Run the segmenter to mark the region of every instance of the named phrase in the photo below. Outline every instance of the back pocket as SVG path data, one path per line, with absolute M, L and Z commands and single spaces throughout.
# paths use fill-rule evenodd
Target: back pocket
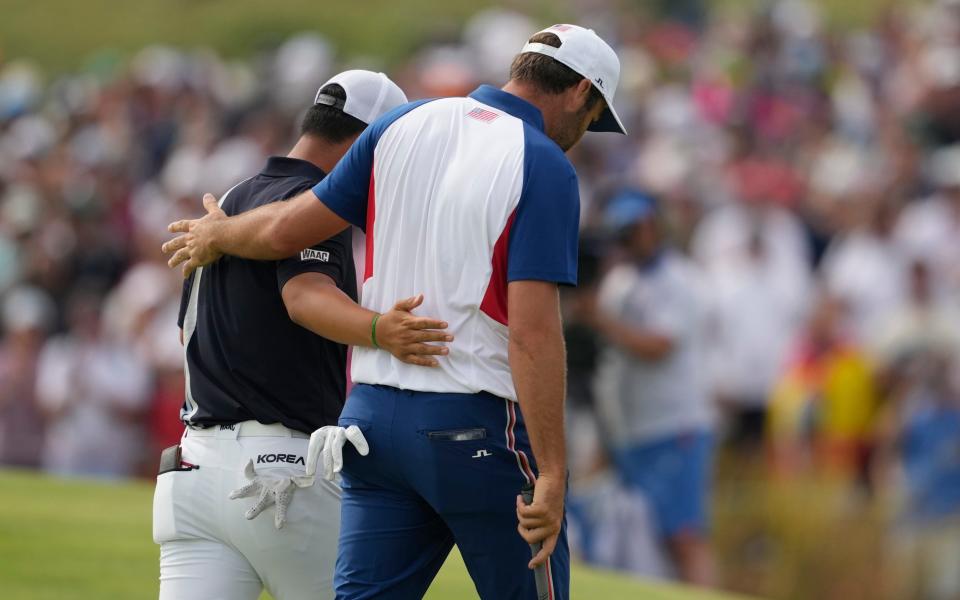
M 425 431 L 427 438 L 433 441 L 458 442 L 466 442 L 486 439 L 487 433 L 486 428 L 470 428 L 468 429 L 455 429 L 445 430 Z

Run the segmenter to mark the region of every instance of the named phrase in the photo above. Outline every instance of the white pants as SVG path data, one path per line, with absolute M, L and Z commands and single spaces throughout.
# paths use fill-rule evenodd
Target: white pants
M 160 600 L 257 600 L 264 586 L 276 600 L 333 599 L 333 573 L 336 557 L 340 515 L 340 489 L 335 485 L 319 478 L 313 487 L 296 489 L 288 510 L 286 523 L 280 531 L 274 528 L 274 507 L 268 508 L 253 520 L 246 520 L 243 513 L 257 501 L 256 497 L 229 500 L 230 492 L 248 483 L 243 471 L 247 462 L 253 459 L 257 472 L 303 474 L 308 437 L 280 426 L 246 422 L 231 427 L 219 426 L 200 431 L 187 430 L 182 441 L 182 461 L 199 466 L 196 470 L 171 472 L 158 476 L 153 509 L 153 538 L 160 546 Z

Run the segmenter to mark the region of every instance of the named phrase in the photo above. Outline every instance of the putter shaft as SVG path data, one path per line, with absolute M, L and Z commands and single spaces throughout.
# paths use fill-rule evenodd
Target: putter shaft
M 538 600 L 550 600 L 549 583 L 545 565 L 542 564 L 534 568 L 534 573 Z M 534 495 L 534 485 L 527 485 L 522 489 L 521 494 L 523 501 L 526 505 L 532 504 Z M 533 557 L 542 549 L 542 543 L 534 543 L 529 544 L 531 551 Z

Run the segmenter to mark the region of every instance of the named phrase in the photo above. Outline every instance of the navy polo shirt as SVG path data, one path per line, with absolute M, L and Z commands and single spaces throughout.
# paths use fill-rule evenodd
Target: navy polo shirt
M 308 433 L 322 426 L 336 424 L 345 400 L 347 347 L 320 337 L 290 320 L 281 293 L 285 284 L 299 274 L 313 272 L 326 274 L 355 302 L 357 298 L 356 279 L 352 251 L 351 233 L 349 229 L 328 240 L 280 261 L 259 261 L 227 256 L 197 271 L 185 282 L 179 317 L 186 347 L 186 399 L 180 416 L 187 425 L 208 426 L 255 420 L 265 423 L 280 423 L 292 429 Z M 262 172 L 232 188 L 222 200 L 221 208 L 232 216 L 275 201 L 286 200 L 314 187 L 326 174 L 312 163 L 288 157 L 270 157 Z

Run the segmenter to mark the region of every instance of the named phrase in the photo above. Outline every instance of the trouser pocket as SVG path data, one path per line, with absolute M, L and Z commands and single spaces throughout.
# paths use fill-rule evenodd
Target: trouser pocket
M 175 479 L 180 473 L 173 471 L 158 476 L 153 501 L 153 541 L 158 544 L 176 539 L 177 534 L 175 508 L 173 494 Z
M 487 433 L 485 428 L 470 428 L 466 429 L 453 429 L 426 431 L 426 436 L 433 441 L 462 442 L 466 442 L 486 439 Z

